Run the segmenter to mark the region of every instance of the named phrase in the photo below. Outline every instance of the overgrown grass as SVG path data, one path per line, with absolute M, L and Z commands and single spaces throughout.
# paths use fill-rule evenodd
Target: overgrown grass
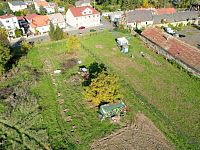
M 82 39 L 83 45 L 90 50 L 93 55 L 98 57 L 103 62 L 109 65 L 112 69 L 118 73 L 120 77 L 126 81 L 131 86 L 127 86 L 127 93 L 131 94 L 131 90 L 135 94 L 139 93 L 138 97 L 144 104 L 146 108 L 139 109 L 146 112 L 147 112 L 147 107 L 151 113 L 148 113 L 150 117 L 161 130 L 176 144 L 177 148 L 181 149 L 185 147 L 196 149 L 198 149 L 200 140 L 199 136 L 200 132 L 199 120 L 200 94 L 199 90 L 200 86 L 200 82 L 192 78 L 184 71 L 177 68 L 166 61 L 163 57 L 156 54 L 142 44 L 138 38 L 132 37 L 129 34 L 104 32 L 90 38 L 86 37 Z M 117 47 L 114 38 L 123 36 L 129 38 L 130 45 L 128 54 L 122 54 Z M 96 45 L 102 45 L 103 48 L 96 48 Z M 127 100 L 130 106 L 133 101 L 131 100 Z M 144 52 L 145 57 L 141 56 L 140 52 Z M 133 58 L 130 57 L 132 54 Z

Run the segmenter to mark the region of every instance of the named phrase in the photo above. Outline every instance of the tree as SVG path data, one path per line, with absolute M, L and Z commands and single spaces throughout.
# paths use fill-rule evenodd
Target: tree
M 70 52 L 74 51 L 75 50 L 79 50 L 80 48 L 80 39 L 76 36 L 69 36 L 69 38 L 67 40 L 67 51 Z
M 20 45 L 21 47 L 21 51 L 26 54 L 28 51 L 28 50 L 32 48 L 32 45 L 25 41 L 22 41 Z
M 121 99 L 122 97 L 122 96 L 119 92 L 118 88 L 119 88 L 117 83 L 118 79 L 116 75 L 108 73 L 107 71 L 102 71 L 104 72 L 99 73 L 97 77 L 93 79 L 90 85 L 84 88 L 84 95 L 86 100 L 93 103 L 96 106 L 100 105 L 102 103 L 113 103 Z
M 57 40 L 55 41 L 63 39 L 64 37 L 64 33 L 62 29 L 57 25 L 56 28 L 54 26 L 52 22 L 51 21 L 50 26 L 49 36 L 51 40 Z
M 47 13 L 46 9 L 42 6 L 39 7 L 39 12 L 41 15 L 45 15 Z
M 54 35 L 55 29 L 53 24 L 54 23 L 50 22 L 50 27 L 49 36 L 52 41 L 54 37 Z
M 17 28 L 15 31 L 15 35 L 17 38 L 21 36 L 22 34 L 21 30 Z
M 10 49 L 8 47 L 4 46 L 1 44 L 0 45 L 0 75 L 3 73 L 5 65 L 10 58 L 11 54 L 10 56 Z
M 5 29 L 1 28 L 0 29 L 0 45 L 4 46 L 9 47 L 8 35 Z

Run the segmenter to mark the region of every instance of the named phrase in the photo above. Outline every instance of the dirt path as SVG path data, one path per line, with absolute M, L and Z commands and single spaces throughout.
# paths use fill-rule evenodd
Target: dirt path
M 162 133 L 158 130 L 151 120 L 148 119 L 144 114 L 140 113 L 139 112 L 136 116 L 134 124 L 133 124 L 114 133 L 105 138 L 94 141 L 95 142 L 91 144 L 91 149 L 94 150 L 146 150 L 144 149 L 153 150 L 170 150 L 175 149 L 166 139 Z

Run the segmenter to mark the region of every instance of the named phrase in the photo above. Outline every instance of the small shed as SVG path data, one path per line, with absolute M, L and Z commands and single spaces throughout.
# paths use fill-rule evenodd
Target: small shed
M 117 38 L 117 42 L 119 49 L 120 47 L 121 52 L 126 53 L 128 52 L 128 46 L 129 42 L 128 41 L 125 37 L 120 37 L 122 38 Z
M 106 118 L 110 118 L 114 116 L 119 115 L 125 111 L 126 106 L 124 102 L 122 101 L 118 102 L 120 103 L 113 104 L 109 104 L 101 105 L 100 108 L 99 112 L 101 116 L 101 120 L 104 120 Z

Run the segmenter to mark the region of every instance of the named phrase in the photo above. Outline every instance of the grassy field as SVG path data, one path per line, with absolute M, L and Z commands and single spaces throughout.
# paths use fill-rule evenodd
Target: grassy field
M 66 53 L 66 41 L 50 42 L 36 45 L 28 54 L 19 61 L 18 66 L 19 70 L 15 76 L 6 81 L 1 82 L 0 88 L 19 86 L 20 92 L 22 88 L 30 95 L 28 98 L 21 95 L 22 102 L 17 103 L 15 109 L 9 113 L 7 111 L 10 107 L 7 102 L 4 103 L 0 102 L 0 135 L 7 138 L 6 144 L 11 149 L 47 149 L 50 147 L 54 149 L 89 149 L 89 145 L 94 139 L 106 136 L 116 129 L 120 128 L 127 122 L 131 122 L 137 112 L 144 112 L 166 136 L 170 140 L 174 143 L 177 149 L 198 149 L 198 142 L 200 142 L 200 127 L 199 123 L 200 117 L 200 95 L 199 91 L 200 87 L 200 82 L 190 78 L 187 74 L 169 63 L 160 56 L 157 55 L 147 48 L 143 46 L 139 39 L 126 34 L 117 32 L 113 33 L 106 31 L 93 36 L 86 36 L 81 39 L 83 48 L 81 50 L 71 54 Z M 129 107 L 129 112 L 122 120 L 122 124 L 118 125 L 111 124 L 109 121 L 100 122 L 96 110 L 83 100 L 82 89 L 82 79 L 75 82 L 72 80 L 77 77 L 78 65 L 64 71 L 58 75 L 52 74 L 55 69 L 63 69 L 61 65 L 71 58 L 75 58 L 82 61 L 84 65 L 89 66 L 93 61 L 101 62 L 107 65 L 110 71 L 116 73 L 120 78 L 120 88 L 125 100 Z M 130 42 L 130 52 L 127 54 L 121 54 L 118 49 L 114 40 L 118 36 L 126 36 Z M 144 51 L 145 57 L 140 56 L 140 51 Z
M 167 126 L 171 126 L 177 133 L 181 137 L 185 138 L 190 145 L 195 149 L 199 147 L 200 139 L 200 94 L 199 90 L 200 88 L 200 84 L 199 80 L 196 80 L 189 77 L 186 72 L 177 68 L 173 65 L 168 62 L 161 56 L 156 54 L 152 51 L 144 46 L 138 38 L 132 37 L 128 34 L 119 33 L 115 32 L 106 32 L 90 37 L 85 37 L 81 40 L 85 48 L 98 59 L 103 62 L 110 66 L 121 78 L 123 80 L 128 83 L 130 90 L 134 90 L 141 95 L 143 99 L 147 100 L 147 104 L 158 114 L 163 114 L 161 118 L 167 122 Z M 128 54 L 122 54 L 119 50 L 116 45 L 115 38 L 123 36 L 128 38 L 130 43 L 129 52 Z M 140 52 L 144 52 L 145 57 L 141 56 Z M 131 106 L 131 100 L 127 100 Z M 169 131 L 163 131 L 167 135 Z M 156 122 L 159 120 L 155 120 L 155 124 Z M 168 136 L 171 138 L 174 136 Z M 176 139 L 174 142 L 176 143 Z

